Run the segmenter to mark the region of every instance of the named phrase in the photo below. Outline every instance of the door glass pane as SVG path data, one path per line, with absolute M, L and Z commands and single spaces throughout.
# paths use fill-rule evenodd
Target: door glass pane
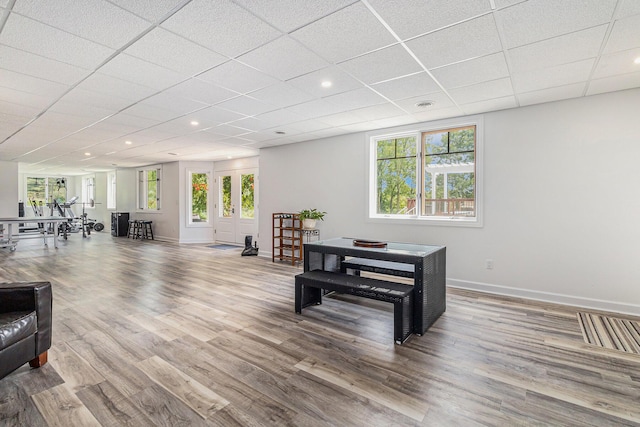
M 192 196 L 191 217 L 192 222 L 207 222 L 208 218 L 208 175 L 205 173 L 192 173 L 191 176 Z
M 230 218 L 232 215 L 232 202 L 231 189 L 232 183 L 231 176 L 220 176 L 220 196 L 221 200 L 219 202 L 221 207 L 220 212 L 220 216 L 224 218 Z
M 254 174 L 241 174 L 241 193 L 242 201 L 241 218 L 252 219 L 254 218 Z

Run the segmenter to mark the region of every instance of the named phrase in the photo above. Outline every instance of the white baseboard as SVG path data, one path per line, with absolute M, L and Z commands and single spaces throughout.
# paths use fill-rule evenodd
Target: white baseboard
M 455 288 L 465 289 L 506 296 L 516 297 L 533 300 L 560 304 L 601 311 L 606 311 L 640 316 L 640 305 L 601 300 L 554 293 L 523 289 L 485 283 L 453 279 L 447 279 L 447 286 Z

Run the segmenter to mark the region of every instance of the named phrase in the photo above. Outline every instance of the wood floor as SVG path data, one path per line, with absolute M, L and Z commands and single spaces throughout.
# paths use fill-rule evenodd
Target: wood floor
M 116 238 L 102 232 L 85 239 L 74 234 L 56 250 L 35 241 L 20 243 L 16 252 L 0 249 L 0 281 L 50 280 L 54 288 L 53 346 L 49 353 L 49 364 L 31 371 L 27 364 L 0 381 L 0 425 L 18 426 L 261 426 L 265 425 L 306 426 L 467 426 L 486 425 L 515 426 L 544 425 L 609 426 L 640 425 L 640 356 L 593 347 L 583 343 L 574 308 L 524 301 L 449 289 L 447 311 L 423 337 L 413 336 L 402 346 L 393 345 L 392 304 L 343 297 L 325 298 L 324 303 L 295 315 L 293 277 L 302 269 L 260 257 L 240 257 L 240 251 Z

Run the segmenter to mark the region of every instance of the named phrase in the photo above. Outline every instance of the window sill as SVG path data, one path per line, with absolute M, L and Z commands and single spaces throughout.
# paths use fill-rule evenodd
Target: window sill
M 448 217 L 436 218 L 391 216 L 375 215 L 377 216 L 369 216 L 366 222 L 381 224 L 417 225 L 424 226 L 464 227 L 477 228 L 483 227 L 482 219 L 478 218 L 469 219 L 465 218 L 454 218 Z

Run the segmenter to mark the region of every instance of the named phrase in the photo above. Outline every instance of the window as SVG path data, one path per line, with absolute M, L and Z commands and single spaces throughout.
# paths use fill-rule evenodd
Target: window
M 92 208 L 91 203 L 95 198 L 95 177 L 92 176 L 88 177 L 84 177 L 82 180 L 82 202 L 85 203 L 87 208 Z
M 190 171 L 188 174 L 189 192 L 188 190 L 189 198 L 188 205 L 190 207 L 188 223 L 193 225 L 194 224 L 203 223 L 208 224 L 210 215 L 209 212 L 209 190 L 210 176 L 209 172 L 194 172 Z
M 480 172 L 479 165 L 482 122 L 480 118 L 476 118 L 472 123 L 447 122 L 435 127 L 431 126 L 409 132 L 372 137 L 370 150 L 372 162 L 371 166 L 369 216 L 373 218 L 403 220 L 426 220 L 432 223 L 461 223 L 469 225 L 481 225 L 480 208 Z
M 254 219 L 255 214 L 254 201 L 255 190 L 254 189 L 255 184 L 254 181 L 255 177 L 253 173 L 248 174 L 241 174 L 241 203 L 242 207 L 241 212 L 241 218 L 246 219 Z
M 67 198 L 67 194 L 66 179 L 58 177 L 26 177 L 27 200 L 34 210 L 34 214 L 37 210 L 37 215 L 48 215 L 50 212 L 45 209 L 46 205 L 54 200 L 61 204 L 66 202 Z
M 107 175 L 107 209 L 116 209 L 116 172 L 109 172 Z
M 149 167 L 151 168 L 138 169 L 138 210 L 160 210 L 161 178 L 162 167 Z

